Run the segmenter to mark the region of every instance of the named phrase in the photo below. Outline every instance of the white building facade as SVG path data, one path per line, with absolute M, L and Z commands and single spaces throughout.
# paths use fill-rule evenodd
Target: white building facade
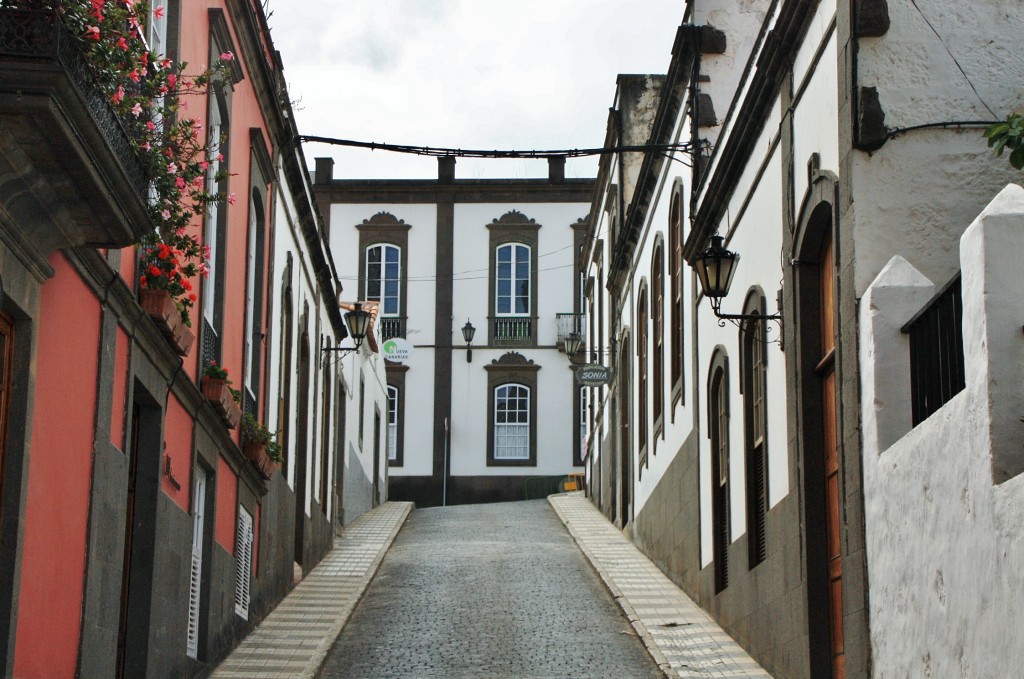
M 953 466 L 908 464 L 940 439 L 965 442 L 986 429 L 982 416 L 939 415 L 947 429 L 911 433 L 911 360 L 908 337 L 897 331 L 962 267 L 957 241 L 969 223 L 1015 174 L 988 150 L 981 129 L 1021 105 L 1024 59 L 1001 50 L 1024 23 L 1024 10 L 994 1 L 964 7 L 943 2 L 768 0 L 737 3 L 688 1 L 665 76 L 620 76 L 604 145 L 652 145 L 650 152 L 608 155 L 602 163 L 578 268 L 584 273 L 589 344 L 611 370 L 612 382 L 591 392 L 586 459 L 591 499 L 776 677 L 999 676 L 1012 672 L 1013 650 L 993 615 L 978 608 L 991 587 L 1018 604 L 1020 533 L 1000 517 L 1018 515 L 1019 436 L 1009 433 L 1010 415 L 991 413 L 990 442 Z M 719 313 L 762 317 L 721 320 L 693 272 L 714 234 L 742 259 Z M 863 320 L 881 311 L 865 296 L 878 276 L 878 297 L 906 294 L 890 317 L 883 342 Z M 959 395 L 942 408 L 977 408 L 1000 401 L 993 383 L 977 386 L 971 407 Z M 969 355 L 968 312 L 968 272 L 963 264 L 964 347 Z M 950 531 L 978 548 L 956 551 Z M 1000 362 L 1020 351 L 1002 343 Z M 888 446 L 906 450 L 886 459 Z M 874 427 L 889 433 L 878 443 Z
M 557 160 L 548 179 L 462 180 L 454 178 L 454 157 L 440 158 L 438 180 L 333 180 L 330 159 L 318 159 L 315 183 L 319 204 L 328 217 L 332 254 L 340 269 L 355 274 L 344 279 L 344 298 L 377 305 L 378 338 L 386 361 L 389 497 L 425 506 L 543 497 L 568 474 L 581 471 L 580 389 L 574 383 L 574 365 L 561 350 L 564 334 L 582 328 L 581 285 L 574 265 L 594 180 L 565 180 Z M 469 324 L 475 332 L 468 346 L 462 330 Z

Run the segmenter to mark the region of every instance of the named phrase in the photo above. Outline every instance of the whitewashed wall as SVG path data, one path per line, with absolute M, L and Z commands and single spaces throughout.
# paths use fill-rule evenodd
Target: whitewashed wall
M 1024 3 L 989 0 L 961 3 L 932 0 L 889 0 L 890 28 L 884 36 L 860 40 L 857 66 L 860 85 L 877 88 L 887 128 L 894 129 L 932 123 L 1001 119 L 1024 103 L 1024 51 L 1010 47 L 1019 43 L 1024 17 Z M 854 153 L 853 178 L 855 195 L 872 195 L 871 201 L 856 201 L 856 289 L 859 296 L 894 254 L 903 255 L 932 280 L 942 284 L 957 271 L 956 240 L 989 199 L 1017 175 L 1004 160 L 994 160 L 978 127 L 955 130 L 919 130 L 894 138 L 873 154 Z
M 1024 578 L 1024 538 L 1024 473 L 996 485 L 994 475 L 1008 461 L 1022 464 L 1020 415 L 1024 412 L 1024 353 L 1020 331 L 1024 293 L 1018 266 L 1024 255 L 1024 188 L 1009 185 L 968 228 L 959 244 L 963 293 L 966 388 L 911 431 L 909 345 L 899 328 L 928 301 L 934 285 L 905 259 L 894 257 L 867 290 L 861 307 L 862 410 L 864 426 L 864 479 L 872 657 L 877 679 L 913 676 L 958 677 L 1008 677 L 1020 675 L 1020 630 L 1024 625 Z

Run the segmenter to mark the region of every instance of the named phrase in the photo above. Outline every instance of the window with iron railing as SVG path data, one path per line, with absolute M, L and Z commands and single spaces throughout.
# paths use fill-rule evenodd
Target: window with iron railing
M 406 318 L 403 316 L 379 316 L 376 321 L 377 332 L 381 343 L 395 337 L 405 337 L 405 330 Z
M 510 316 L 506 317 L 491 318 L 493 345 L 498 346 L 524 346 L 531 345 L 534 340 L 534 334 L 535 318 L 528 316 Z
M 964 352 L 962 330 L 962 316 L 961 276 L 957 273 L 902 329 L 903 333 L 909 335 L 910 347 L 912 422 L 915 427 L 965 388 Z

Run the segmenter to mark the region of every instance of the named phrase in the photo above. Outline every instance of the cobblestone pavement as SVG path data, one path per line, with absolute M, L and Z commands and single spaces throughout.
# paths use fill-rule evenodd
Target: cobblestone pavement
M 633 545 L 580 492 L 550 496 L 549 501 L 632 623 L 635 630 L 659 665 L 669 676 L 696 679 L 744 677 L 770 679 L 769 675 L 702 609 L 689 598 Z
M 412 504 L 405 502 L 387 502 L 363 515 L 347 527 L 335 541 L 334 548 L 284 599 L 211 675 L 212 679 L 294 679 L 314 676 L 322 660 L 379 566 L 387 550 L 412 508 Z
M 536 501 L 415 510 L 380 567 L 377 575 L 329 653 L 319 676 L 325 679 L 448 678 L 578 678 L 642 679 L 663 676 L 605 587 L 586 562 L 547 501 Z

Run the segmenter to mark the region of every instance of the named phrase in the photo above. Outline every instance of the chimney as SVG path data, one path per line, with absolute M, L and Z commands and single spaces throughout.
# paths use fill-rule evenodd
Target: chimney
M 333 178 L 333 172 L 334 162 L 333 158 L 327 157 L 320 157 L 315 159 L 314 184 L 329 184 Z
M 553 183 L 562 183 L 565 179 L 565 167 L 566 161 L 565 157 L 548 157 L 547 160 L 548 161 L 549 181 Z
M 453 183 L 455 176 L 455 172 L 456 156 L 440 156 L 438 159 L 438 179 L 439 183 Z

